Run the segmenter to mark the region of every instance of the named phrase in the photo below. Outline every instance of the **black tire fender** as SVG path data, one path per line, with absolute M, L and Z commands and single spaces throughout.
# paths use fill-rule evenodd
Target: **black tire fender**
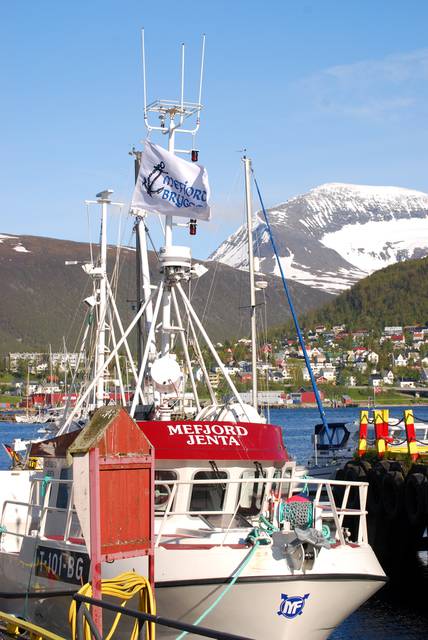
M 426 497 L 428 480 L 424 474 L 418 473 L 412 473 L 407 476 L 405 484 L 405 508 L 409 522 L 413 525 L 419 525 L 423 523 L 426 513 Z
M 377 515 L 383 512 L 383 490 L 382 492 L 383 478 L 387 472 L 382 464 L 378 463 L 371 470 L 368 475 L 369 487 L 367 504 L 369 513 Z
M 397 518 L 402 510 L 404 498 L 404 476 L 398 471 L 390 471 L 384 475 L 382 483 L 382 497 L 383 507 L 387 519 L 391 521 Z
M 368 478 L 368 475 L 372 468 L 372 467 L 371 463 L 367 460 L 363 459 L 361 459 L 358 461 L 358 465 L 364 472 L 365 478 Z
M 333 485 L 333 494 L 336 505 L 340 506 L 342 502 L 345 489 L 345 487 L 340 485 Z M 345 473 L 344 469 L 338 469 L 335 475 L 335 479 L 342 481 L 345 479 Z
M 366 481 L 366 475 L 364 469 L 357 463 L 347 463 L 344 470 L 344 479 L 347 481 L 357 482 Z M 348 505 L 346 505 L 350 508 L 359 508 L 360 504 L 359 497 L 359 491 L 358 487 L 351 487 L 349 494 Z

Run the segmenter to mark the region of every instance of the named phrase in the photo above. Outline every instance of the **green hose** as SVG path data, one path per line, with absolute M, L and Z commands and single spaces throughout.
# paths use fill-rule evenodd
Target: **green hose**
M 246 557 L 233 575 L 230 583 L 226 587 L 219 595 L 216 599 L 198 618 L 193 624 L 196 625 L 200 624 L 214 609 L 228 592 L 236 582 L 239 577 L 243 571 L 250 561 L 260 543 L 259 540 L 256 540 L 252 548 Z M 183 631 L 175 640 L 182 640 L 188 633 L 187 631 Z

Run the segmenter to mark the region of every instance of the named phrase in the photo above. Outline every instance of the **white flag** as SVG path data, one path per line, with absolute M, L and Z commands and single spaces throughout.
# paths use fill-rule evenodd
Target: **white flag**
M 142 154 L 139 173 L 132 199 L 131 209 L 151 211 L 163 214 L 202 220 L 210 220 L 210 208 L 208 202 L 210 195 L 207 172 L 205 168 L 197 164 L 179 158 L 172 153 L 159 146 L 146 141 L 144 150 Z

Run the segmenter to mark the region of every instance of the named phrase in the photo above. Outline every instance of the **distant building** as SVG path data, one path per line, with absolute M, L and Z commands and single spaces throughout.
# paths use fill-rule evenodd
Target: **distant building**
M 386 336 L 390 336 L 403 333 L 403 327 L 401 326 L 387 326 L 389 327 L 384 327 L 383 334 Z
M 404 378 L 400 380 L 399 383 L 400 388 L 415 388 L 415 381 L 411 379 L 408 379 Z

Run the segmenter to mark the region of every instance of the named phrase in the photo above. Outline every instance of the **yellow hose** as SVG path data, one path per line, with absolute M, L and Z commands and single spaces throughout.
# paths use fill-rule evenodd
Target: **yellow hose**
M 115 578 L 102 580 L 102 595 L 115 597 L 121 600 L 120 606 L 124 607 L 127 601 L 139 593 L 139 608 L 141 612 L 156 615 L 156 606 L 150 583 L 148 579 L 133 572 L 125 572 Z M 76 632 L 77 622 L 77 602 L 73 600 L 69 610 L 69 622 L 71 629 L 72 639 L 76 640 L 77 636 Z M 155 640 L 155 623 L 146 622 L 146 640 Z M 105 640 L 110 640 L 116 629 L 122 615 L 121 613 L 117 613 L 110 630 Z M 92 597 L 92 587 L 89 582 L 80 589 L 78 593 L 88 597 Z M 134 626 L 129 640 L 137 640 L 138 636 L 138 620 L 135 620 Z M 84 627 L 85 640 L 91 640 L 91 632 L 89 626 L 85 619 Z M 89 609 L 89 604 L 83 603 Z

